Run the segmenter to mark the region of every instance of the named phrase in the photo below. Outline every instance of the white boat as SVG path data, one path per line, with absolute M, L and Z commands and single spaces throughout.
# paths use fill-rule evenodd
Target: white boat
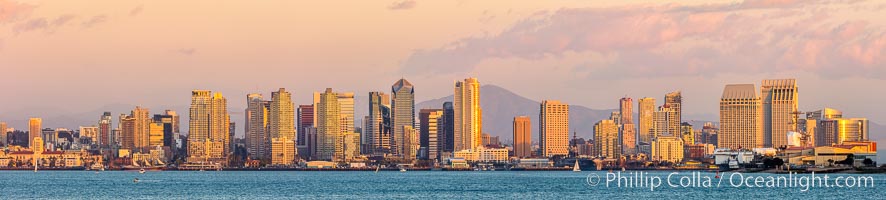
M 622 172 L 626 171 L 626 170 L 623 166 L 621 170 Z
M 141 174 L 144 174 L 146 172 L 143 168 L 139 170 L 140 175 Z
M 380 165 L 378 165 L 375 171 L 375 173 L 378 173 L 380 169 Z
M 401 167 L 400 172 L 406 172 L 407 171 L 406 168 L 402 168 Z
M 576 160 L 574 165 L 573 170 L 575 172 L 581 172 L 581 169 L 580 169 L 578 160 Z

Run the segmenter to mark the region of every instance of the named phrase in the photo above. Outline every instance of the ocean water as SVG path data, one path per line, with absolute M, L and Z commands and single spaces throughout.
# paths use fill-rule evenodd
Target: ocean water
M 802 191 L 803 187 L 734 187 L 726 181 L 757 180 L 753 177 L 779 177 L 788 175 L 762 174 L 741 174 L 743 178 L 722 174 L 719 179 L 713 178 L 709 187 L 704 184 L 703 177 L 716 177 L 713 173 L 678 172 L 669 179 L 672 172 L 624 172 L 623 177 L 643 174 L 647 179 L 638 178 L 631 181 L 637 184 L 658 176 L 662 181 L 659 187 L 653 188 L 647 186 L 619 187 L 612 181 L 607 182 L 607 176 L 615 180 L 616 174 L 596 172 L 547 171 L 543 172 L 521 171 L 478 171 L 464 172 L 420 171 L 398 172 L 394 171 L 372 172 L 314 172 L 292 171 L 280 172 L 224 171 L 219 172 L 171 171 L 139 173 L 123 171 L 108 171 L 97 173 L 89 171 L 0 171 L 0 199 L 420 199 L 637 199 L 690 198 L 713 199 L 886 199 L 886 175 L 842 174 L 829 174 L 830 178 L 841 177 L 873 177 L 874 184 L 866 187 L 817 187 Z M 691 186 L 685 187 L 679 185 L 681 180 Z M 668 180 L 674 184 L 679 187 L 668 186 Z M 596 182 L 597 186 L 592 186 L 589 182 Z M 715 186 L 720 179 L 725 181 Z M 132 180 L 139 178 L 137 184 Z

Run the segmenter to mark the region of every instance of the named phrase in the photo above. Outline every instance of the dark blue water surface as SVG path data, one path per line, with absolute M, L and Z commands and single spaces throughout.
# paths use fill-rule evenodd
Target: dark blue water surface
M 613 180 L 606 187 L 606 172 L 578 172 L 564 171 L 550 172 L 486 171 L 458 172 L 430 171 L 388 172 L 310 172 L 298 171 L 276 172 L 222 171 L 200 172 L 171 171 L 139 173 L 135 172 L 109 171 L 98 173 L 87 171 L 0 171 L 0 199 L 389 199 L 393 198 L 454 199 L 488 199 L 492 198 L 511 199 L 673 199 L 682 198 L 719 199 L 886 199 L 886 175 L 842 174 L 829 174 L 832 185 L 834 177 L 874 177 L 874 186 L 858 187 L 815 186 L 804 192 L 801 186 L 786 186 L 755 188 L 744 186 L 736 188 L 728 182 L 738 183 L 742 178 L 726 173 L 721 175 L 722 182 L 717 186 L 718 179 L 712 179 L 709 187 L 704 184 L 704 178 L 693 178 L 692 172 L 680 172 L 671 179 L 673 184 L 679 184 L 681 176 L 690 177 L 682 181 L 697 185 L 672 187 L 668 185 L 668 175 L 673 172 L 643 172 L 646 177 L 660 177 L 662 182 L 658 188 L 652 189 L 648 186 L 618 187 Z M 598 185 L 592 186 L 588 184 L 588 175 L 600 177 Z M 776 177 L 788 175 L 763 174 L 742 174 L 746 178 L 750 176 Z M 699 173 L 697 177 L 715 177 L 714 173 Z M 633 176 L 628 171 L 622 176 Z M 139 179 L 139 183 L 133 183 L 135 178 Z

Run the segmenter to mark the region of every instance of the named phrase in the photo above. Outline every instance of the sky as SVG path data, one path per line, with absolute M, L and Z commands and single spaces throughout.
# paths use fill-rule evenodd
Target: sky
M 886 1 L 862 0 L 633 1 L 593 0 L 503 1 L 483 0 L 429 1 L 415 0 L 347 1 L 200 1 L 128 1 L 112 0 L 74 1 L 30 1 L 0 0 L 0 116 L 5 113 L 39 113 L 62 114 L 92 110 L 110 104 L 142 105 L 156 110 L 189 104 L 190 90 L 205 89 L 222 92 L 229 100 L 229 108 L 238 113 L 246 106 L 246 93 L 262 93 L 269 98 L 271 92 L 282 86 L 293 92 L 296 104 L 310 104 L 311 93 L 329 87 L 364 94 L 370 91 L 388 91 L 394 82 L 404 77 L 415 85 L 417 102 L 451 95 L 454 81 L 476 76 L 481 83 L 498 85 L 532 100 L 554 99 L 598 109 L 616 108 L 622 96 L 662 98 L 668 91 L 681 90 L 684 96 L 684 115 L 716 119 L 719 98 L 726 83 L 752 83 L 758 86 L 763 79 L 798 78 L 801 111 L 814 111 L 826 106 L 842 110 L 847 117 L 866 117 L 877 123 L 886 123 L 886 109 L 881 102 L 886 96 Z M 21 118 L 42 116 L 13 116 Z

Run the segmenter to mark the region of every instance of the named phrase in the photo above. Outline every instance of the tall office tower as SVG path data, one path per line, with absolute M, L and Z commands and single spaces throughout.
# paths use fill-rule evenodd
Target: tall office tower
M 166 110 L 164 114 L 155 114 L 153 117 L 153 122 L 158 123 L 162 126 L 163 130 L 162 136 L 162 144 L 161 146 L 173 148 L 174 150 L 175 145 L 175 141 L 179 134 L 175 129 L 177 124 L 178 116 L 175 112 L 170 110 Z
M 352 133 L 355 132 L 355 128 L 354 121 L 355 120 L 354 113 L 354 92 L 346 92 L 344 93 L 337 93 L 338 100 L 340 108 L 340 121 L 339 125 L 342 133 L 348 132 Z
M 668 116 L 672 118 L 668 122 L 669 132 L 675 134 L 680 132 L 682 120 L 682 98 L 681 91 L 678 90 L 670 93 L 666 94 L 665 98 L 665 102 L 664 106 L 670 108 L 673 113 Z
M 622 152 L 621 148 L 621 144 L 618 137 L 618 128 L 616 122 L 612 120 L 602 120 L 594 125 L 594 148 L 596 153 L 600 156 L 607 158 L 619 158 Z
M 291 99 L 291 94 L 281 87 L 278 91 L 272 93 L 272 99 L 270 103 L 270 108 L 268 114 L 268 130 L 270 138 L 278 138 L 278 140 L 295 140 L 295 116 L 294 105 Z M 275 152 L 273 147 L 271 153 L 274 155 L 293 155 L 296 153 L 288 152 Z M 279 151 L 287 151 L 291 150 L 295 151 L 295 146 L 291 147 L 281 148 L 275 148 Z M 285 142 L 286 145 L 295 145 L 295 142 Z M 292 158 L 285 157 L 290 160 L 286 162 L 291 162 Z
M 526 116 L 518 116 L 514 117 L 513 124 L 513 129 L 514 147 L 513 145 L 514 156 L 520 158 L 524 158 L 531 157 L 531 122 L 530 117 Z
M 235 122 L 231 121 L 228 119 L 229 122 L 228 127 L 228 134 L 229 142 L 227 148 L 228 146 L 229 153 L 233 154 L 236 148 L 237 144 L 237 143 L 235 140 L 236 130 L 236 126 Z
M 189 116 L 189 125 L 188 146 L 189 162 L 205 162 L 206 160 L 225 161 L 229 151 L 230 137 L 229 133 L 230 119 L 227 109 L 227 102 L 221 93 L 217 92 L 213 94 L 210 90 L 193 90 L 192 95 Z
M 653 113 L 653 122 L 651 132 L 651 139 L 655 139 L 656 137 L 664 135 L 667 136 L 675 136 L 679 135 L 679 131 L 675 132 L 671 132 L 670 125 L 670 121 L 676 119 L 672 116 L 675 112 L 670 108 L 665 106 L 661 106 Z
M 454 110 L 452 102 L 444 102 L 442 106 L 443 106 L 443 115 L 441 119 L 440 126 L 440 135 L 437 137 L 440 142 L 440 148 L 439 146 L 441 152 L 453 152 L 454 146 Z
M 807 130 L 813 129 L 814 135 L 814 144 L 817 146 L 827 146 L 837 144 L 843 144 L 844 142 L 859 141 L 869 141 L 869 121 L 865 118 L 843 118 L 843 115 L 841 111 L 829 108 L 825 108 L 821 110 L 807 113 Z M 813 125 L 808 125 L 810 120 Z
M 651 145 L 652 152 L 651 157 L 652 160 L 661 161 L 667 161 L 673 163 L 678 163 L 682 161 L 684 156 L 684 143 L 679 137 L 675 136 L 661 136 L 654 139 L 654 141 Z
M 761 100 L 754 85 L 752 84 L 731 84 L 725 86 L 724 90 L 720 103 L 720 132 L 718 135 L 718 147 L 723 148 L 730 148 L 734 149 L 739 148 L 750 149 L 763 147 L 762 118 L 762 111 Z
M 796 126 L 798 119 L 798 86 L 795 79 L 780 79 L 778 80 L 763 80 L 761 87 L 762 106 L 764 143 L 764 147 L 770 147 L 777 148 L 787 145 L 787 133 L 797 131 Z
M 0 122 L 0 146 L 4 147 L 8 146 L 7 123 L 5 122 Z
M 646 97 L 638 100 L 639 114 L 639 122 L 638 127 L 639 143 L 650 144 L 653 138 L 653 132 L 652 134 L 653 124 L 653 119 L 655 111 L 655 99 Z
M 42 132 L 42 119 L 40 118 L 30 118 L 29 121 L 29 134 L 28 143 L 29 145 L 33 144 L 34 138 L 36 137 L 40 137 L 40 136 Z M 30 147 L 33 148 L 33 147 L 34 146 Z
M 149 113 L 148 109 L 137 106 L 134 110 L 131 111 L 130 117 L 132 117 L 134 121 L 134 134 L 133 138 L 134 146 L 132 150 L 136 149 L 140 151 L 150 149 L 150 125 L 152 120 Z
M 683 122 L 682 124 L 681 122 L 681 132 L 680 136 L 683 141 L 685 145 L 691 145 L 695 144 L 695 131 L 693 130 L 693 126 L 687 122 Z
M 331 160 L 336 161 L 343 160 L 344 155 L 337 155 L 336 152 L 343 152 L 342 149 L 341 135 L 342 131 L 341 125 L 341 107 L 339 103 L 339 94 L 333 92 L 332 88 L 327 88 L 325 92 L 320 94 L 316 109 L 317 119 L 317 158 L 323 160 Z
M 309 150 L 307 138 L 308 133 L 310 129 L 314 128 L 315 124 L 314 116 L 314 107 L 313 103 L 308 105 L 299 105 L 297 112 L 297 124 L 298 126 L 296 140 L 297 150 L 299 153 L 299 155 L 304 154 L 308 154 Z
M 136 147 L 136 135 L 137 130 L 136 125 L 136 119 L 130 116 L 125 116 L 119 120 L 120 130 L 121 130 L 120 135 L 120 148 L 125 149 L 134 150 Z
M 453 105 L 454 111 L 454 131 L 453 133 L 454 147 L 453 151 L 459 151 L 468 149 L 472 150 L 481 145 L 482 117 L 482 111 L 480 105 L 480 84 L 476 78 L 468 78 L 463 81 L 457 81 L 455 84 L 454 101 Z
M 407 132 L 400 130 L 404 127 L 409 126 L 414 128 L 415 120 L 414 86 L 411 83 L 404 79 L 400 79 L 391 86 L 392 97 L 391 100 L 391 113 L 394 136 L 393 146 L 395 146 L 395 154 L 402 155 L 407 155 L 402 153 L 406 149 L 403 133 Z
M 421 109 L 419 114 L 420 128 L 420 148 L 426 150 L 420 155 L 427 155 L 422 159 L 433 160 L 437 160 L 440 153 L 439 144 L 439 140 L 440 123 L 443 113 L 443 109 Z
M 383 110 L 386 110 L 386 106 L 390 101 L 389 95 L 379 92 L 369 92 L 369 114 L 365 130 L 363 130 L 365 138 L 369 145 L 369 154 L 377 154 L 381 155 L 389 152 L 390 144 L 390 135 L 385 134 L 384 117 Z
M 544 157 L 550 157 L 558 155 L 568 155 L 569 151 L 569 143 L 568 139 L 569 133 L 569 105 L 555 100 L 545 100 L 540 104 L 539 129 L 539 133 L 540 155 Z M 617 127 L 616 129 L 616 136 L 617 134 Z
M 271 147 L 268 147 L 270 140 L 269 132 L 267 131 L 268 117 L 269 103 L 263 99 L 261 94 L 254 93 L 252 94 L 247 94 L 247 107 L 244 113 L 246 118 L 245 120 L 246 146 L 247 152 L 251 158 L 257 159 L 266 158 L 268 151 Z
M 273 137 L 270 141 L 271 161 L 271 165 L 290 165 L 294 163 L 295 157 L 295 141 L 284 137 Z
M 169 117 L 171 117 L 172 127 L 173 138 L 178 138 L 180 134 L 180 117 L 177 113 L 176 111 L 170 110 L 165 110 L 165 115 Z
M 291 94 L 281 87 L 278 91 L 272 93 L 272 98 L 268 115 L 268 127 L 271 138 L 285 138 L 291 140 L 295 140 L 295 132 L 294 128 L 295 126 L 294 105 L 291 99 Z
M 628 97 L 620 98 L 619 105 L 619 109 L 621 121 L 620 123 L 621 129 L 620 128 L 621 133 L 622 149 L 624 154 L 633 154 L 637 153 L 637 135 L 635 123 L 633 119 L 633 103 L 632 99 Z
M 153 123 L 149 123 L 149 132 L 148 143 L 147 147 L 142 148 L 144 149 L 148 149 L 159 146 L 164 146 L 164 134 L 165 130 L 164 128 L 164 124 L 160 122 L 151 122 Z M 150 150 L 146 150 L 144 151 L 148 151 Z
M 110 112 L 104 112 L 100 119 L 98 123 L 99 130 L 98 137 L 99 139 L 98 144 L 101 149 L 106 150 L 110 149 L 114 143 L 112 142 L 114 137 L 112 134 L 112 117 Z

